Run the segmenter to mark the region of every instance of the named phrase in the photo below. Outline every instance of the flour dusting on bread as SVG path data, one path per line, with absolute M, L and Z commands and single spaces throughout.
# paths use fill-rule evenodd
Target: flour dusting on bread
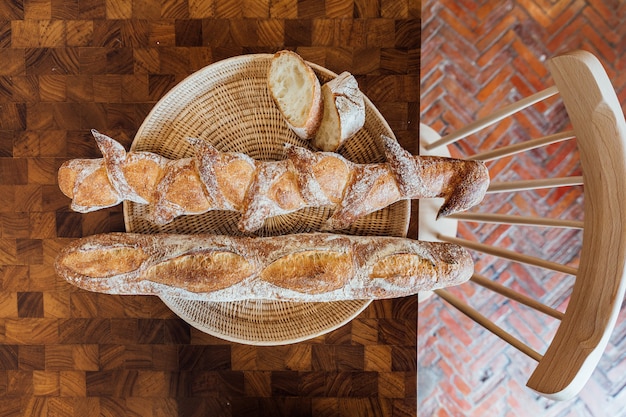
M 312 145 L 316 148 L 323 151 L 335 152 L 350 138 L 364 126 L 365 120 L 365 105 L 363 96 L 353 75 L 348 72 L 343 72 L 322 86 L 322 97 L 324 110 L 322 121 L 315 137 L 312 141 Z
M 158 225 L 163 225 L 182 215 L 200 214 L 212 210 L 238 211 L 241 215 L 239 226 L 241 231 L 251 233 L 261 228 L 267 218 L 287 214 L 308 207 L 326 207 L 334 210 L 327 226 L 336 230 L 346 228 L 360 218 L 401 200 L 436 197 L 446 197 L 440 216 L 468 209 L 482 200 L 489 183 L 489 175 L 484 163 L 429 156 L 413 156 L 401 147 L 395 139 L 383 136 L 382 141 L 387 157 L 387 163 L 357 164 L 334 152 L 316 152 L 293 145 L 285 145 L 285 159 L 274 161 L 257 161 L 242 153 L 232 152 L 221 152 L 208 142 L 196 139 L 190 139 L 195 151 L 194 157 L 170 160 L 149 152 L 124 152 L 124 158 L 83 159 L 67 161 L 58 171 L 59 186 L 65 195 L 73 199 L 72 208 L 77 211 L 86 212 L 115 205 L 124 200 L 149 203 L 148 219 Z
M 189 299 L 209 301 L 230 301 L 253 299 L 313 302 L 400 297 L 423 291 L 459 284 L 469 279 L 473 271 L 473 261 L 468 251 L 457 245 L 439 242 L 420 242 L 404 238 L 310 233 L 258 238 L 211 235 L 176 235 L 168 234 L 146 235 L 127 233 L 111 233 L 78 239 L 66 246 L 58 256 L 55 265 L 58 274 L 74 285 L 87 290 L 115 294 L 176 296 Z

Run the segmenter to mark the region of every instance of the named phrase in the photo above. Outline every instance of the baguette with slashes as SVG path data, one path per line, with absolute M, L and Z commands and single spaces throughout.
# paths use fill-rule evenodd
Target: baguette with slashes
M 87 290 L 111 294 L 170 296 L 207 301 L 231 301 L 255 299 L 303 302 L 322 302 L 355 299 L 375 299 L 401 297 L 424 291 L 460 284 L 468 280 L 473 273 L 473 261 L 468 251 L 458 245 L 439 242 L 423 242 L 405 238 L 311 233 L 259 238 L 212 235 L 197 235 L 110 233 L 78 239 L 66 246 L 58 255 L 55 266 L 58 274 L 72 284 Z
M 381 163 L 357 164 L 333 152 L 314 152 L 304 148 L 291 145 L 285 145 L 285 158 L 277 161 L 257 161 L 242 153 L 220 151 L 204 140 L 189 139 L 195 149 L 194 157 L 172 160 L 150 152 L 127 152 L 122 145 L 105 135 L 93 130 L 94 136 L 103 155 L 101 159 L 74 159 L 65 162 L 58 171 L 58 181 L 61 191 L 72 199 L 71 208 L 79 212 L 88 212 L 116 205 L 125 200 L 150 205 L 149 220 L 158 225 L 167 224 L 178 216 L 199 214 L 212 210 L 227 210 L 241 213 L 239 229 L 244 232 L 254 232 L 261 228 L 267 218 L 290 213 L 308 207 L 328 207 L 334 210 L 327 223 L 327 230 L 345 229 L 362 217 L 404 199 L 443 197 L 445 201 L 438 214 L 442 216 L 466 210 L 482 201 L 489 184 L 489 174 L 483 162 L 430 156 L 413 156 L 401 147 L 395 139 L 381 135 L 381 143 L 388 161 Z

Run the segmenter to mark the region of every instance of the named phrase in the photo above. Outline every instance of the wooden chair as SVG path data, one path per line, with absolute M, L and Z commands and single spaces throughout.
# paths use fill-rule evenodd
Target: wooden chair
M 496 325 L 479 312 L 448 290 L 436 290 L 436 294 L 478 323 L 538 362 L 527 383 L 528 387 L 551 399 L 564 400 L 575 396 L 590 377 L 606 346 L 619 314 L 625 290 L 626 242 L 626 125 L 619 101 L 608 77 L 599 61 L 589 52 L 575 51 L 552 58 L 547 64 L 556 85 L 506 107 L 443 138 L 427 127 L 422 126 L 420 137 L 422 154 L 448 155 L 447 146 L 550 96 L 560 94 L 574 130 L 473 155 L 468 158 L 485 161 L 510 155 L 576 137 L 583 177 L 539 179 L 513 182 L 492 182 L 488 192 L 495 193 L 563 186 L 582 185 L 584 190 L 584 218 L 582 222 L 473 212 L 434 222 L 434 215 L 441 203 L 437 201 L 420 201 L 420 239 L 445 241 L 460 244 L 474 251 L 477 256 L 484 253 L 576 276 L 566 311 L 561 312 L 477 274 L 472 277 L 473 282 L 560 320 L 558 328 L 545 353 L 541 354 Z M 488 222 L 545 227 L 564 227 L 583 228 L 583 240 L 578 269 L 565 265 L 456 237 L 457 221 Z

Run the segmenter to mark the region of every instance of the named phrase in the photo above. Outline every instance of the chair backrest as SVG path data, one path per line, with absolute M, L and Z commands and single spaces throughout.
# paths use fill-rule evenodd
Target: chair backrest
M 608 77 L 599 61 L 589 52 L 575 51 L 552 58 L 548 64 L 555 86 L 508 106 L 485 118 L 479 120 L 454 133 L 442 138 L 427 127 L 422 127 L 421 148 L 424 153 L 445 155 L 447 146 L 545 98 L 559 93 L 574 130 L 472 155 L 468 159 L 491 160 L 576 137 L 583 176 L 510 182 L 492 182 L 489 192 L 508 192 L 520 190 L 578 185 L 584 186 L 584 218 L 582 222 L 565 220 L 480 213 L 465 213 L 440 221 L 435 221 L 431 210 L 436 210 L 438 202 L 420 202 L 420 239 L 454 242 L 473 250 L 575 276 L 571 298 L 565 311 L 561 312 L 477 274 L 472 277 L 472 281 L 560 320 L 559 326 L 545 353 L 541 354 L 496 325 L 448 290 L 437 290 L 436 294 L 486 328 L 538 362 L 526 386 L 551 399 L 564 400 L 575 396 L 590 377 L 606 346 L 619 314 L 626 286 L 625 272 L 626 262 L 626 125 L 620 103 Z M 583 240 L 578 269 L 455 236 L 457 221 L 490 222 L 547 227 L 583 228 Z

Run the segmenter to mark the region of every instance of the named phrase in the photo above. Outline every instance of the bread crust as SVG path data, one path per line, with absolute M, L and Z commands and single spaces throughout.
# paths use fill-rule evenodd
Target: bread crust
M 56 260 L 55 267 L 58 274 L 72 284 L 87 290 L 112 294 L 173 296 L 206 301 L 229 301 L 256 299 L 310 302 L 401 297 L 424 291 L 460 284 L 470 278 L 473 271 L 473 262 L 469 252 L 457 245 L 438 242 L 421 242 L 405 238 L 345 235 L 313 233 L 257 238 L 210 235 L 179 235 L 169 234 L 147 235 L 128 233 L 110 233 L 78 239 L 63 248 Z
M 363 96 L 353 75 L 348 72 L 343 72 L 322 86 L 323 115 L 318 131 L 312 141 L 312 145 L 319 150 L 329 152 L 336 152 L 344 143 L 364 126 L 365 120 L 365 105 Z
M 256 161 L 241 153 L 221 153 L 206 141 L 189 139 L 195 149 L 194 157 L 175 160 L 169 160 L 149 152 L 119 152 L 120 145 L 112 139 L 94 131 L 98 139 L 105 158 L 97 160 L 84 159 L 67 161 L 58 171 L 59 185 L 64 194 L 73 199 L 71 207 L 76 211 L 86 212 L 115 205 L 124 200 L 150 205 L 149 220 L 159 225 L 168 223 L 178 216 L 202 213 L 211 210 L 227 210 L 241 213 L 239 229 L 244 232 L 251 233 L 261 228 L 267 218 L 290 213 L 308 207 L 330 207 L 333 212 L 327 223 L 327 230 L 343 230 L 360 218 L 400 200 L 436 197 L 445 197 L 439 216 L 468 209 L 482 200 L 489 184 L 489 174 L 483 162 L 426 156 L 412 156 L 391 138 L 382 135 L 381 140 L 387 159 L 386 163 L 356 164 L 335 153 L 327 152 L 315 152 L 291 145 L 285 147 L 286 158 L 279 161 Z M 107 154 L 113 150 L 115 158 Z

